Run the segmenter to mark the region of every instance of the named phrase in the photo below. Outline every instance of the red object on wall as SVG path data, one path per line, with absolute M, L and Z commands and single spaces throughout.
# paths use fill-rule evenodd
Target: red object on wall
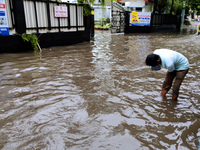
M 5 8 L 5 4 L 0 4 L 0 8 Z
M 63 18 L 67 18 L 68 17 L 68 13 L 67 8 L 66 6 L 54 6 L 54 16 L 56 17 Z

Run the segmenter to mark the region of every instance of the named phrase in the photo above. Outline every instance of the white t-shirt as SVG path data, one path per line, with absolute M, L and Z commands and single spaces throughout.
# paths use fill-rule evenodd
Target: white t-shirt
M 169 72 L 184 70 L 187 70 L 189 68 L 189 64 L 188 60 L 185 56 L 178 52 L 172 50 L 166 49 L 157 49 L 152 53 L 159 55 L 161 59 L 161 63 L 162 67 L 163 67 L 167 68 Z

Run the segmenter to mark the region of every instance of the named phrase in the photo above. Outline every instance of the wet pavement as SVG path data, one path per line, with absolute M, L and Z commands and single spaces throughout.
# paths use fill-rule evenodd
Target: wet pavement
M 165 32 L 142 34 L 112 34 L 108 31 L 95 31 L 95 37 L 91 42 L 87 42 L 76 45 L 49 48 L 39 52 L 31 52 L 16 54 L 0 54 L 0 132 L 0 149 L 5 150 L 39 149 L 64 150 L 149 150 L 161 149 L 198 150 L 200 139 L 200 47 L 200 36 L 195 35 L 195 30 L 191 29 L 184 29 L 181 33 Z M 149 67 L 145 65 L 146 55 L 159 48 L 168 48 L 182 53 L 189 59 L 190 65 L 190 69 L 181 87 L 179 99 L 176 102 L 171 100 L 171 90 L 165 99 L 159 97 L 162 84 L 167 70 L 163 68 L 157 72 L 151 71 Z

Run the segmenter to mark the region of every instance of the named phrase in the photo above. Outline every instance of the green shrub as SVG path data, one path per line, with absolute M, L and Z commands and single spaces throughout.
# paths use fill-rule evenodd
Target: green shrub
M 110 18 L 107 18 L 106 21 L 106 23 L 110 23 Z
M 37 36 L 33 34 L 29 34 L 23 33 L 22 35 L 22 39 L 27 42 L 30 42 L 32 46 L 32 47 L 34 50 L 35 51 L 39 50 L 38 49 L 38 40 Z
M 105 18 L 103 17 L 99 19 L 102 26 L 104 25 Z

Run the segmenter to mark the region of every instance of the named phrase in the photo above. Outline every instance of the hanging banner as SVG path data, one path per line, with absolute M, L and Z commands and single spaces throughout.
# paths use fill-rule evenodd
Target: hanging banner
M 54 13 L 55 17 L 66 18 L 68 17 L 67 7 L 65 6 L 54 6 Z
M 5 0 L 0 0 L 0 35 L 9 35 L 9 31 L 7 17 L 6 13 Z
M 151 17 L 151 13 L 149 12 L 137 12 L 133 11 L 132 14 L 132 19 L 131 26 L 150 26 Z

